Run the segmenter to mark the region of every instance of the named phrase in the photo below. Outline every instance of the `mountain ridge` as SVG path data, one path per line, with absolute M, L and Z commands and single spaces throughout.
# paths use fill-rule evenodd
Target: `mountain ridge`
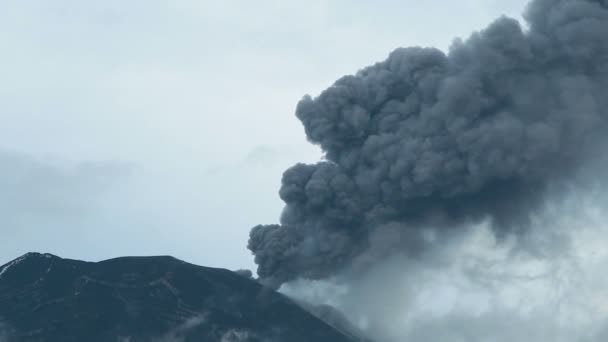
M 49 342 L 92 341 L 130 342 L 251 341 L 289 341 L 350 342 L 358 340 L 339 331 L 300 307 L 285 296 L 250 279 L 229 270 L 194 265 L 170 256 L 137 257 L 121 257 L 95 262 L 66 259 L 50 254 L 29 253 L 0 266 L 0 335 L 1 342 Z

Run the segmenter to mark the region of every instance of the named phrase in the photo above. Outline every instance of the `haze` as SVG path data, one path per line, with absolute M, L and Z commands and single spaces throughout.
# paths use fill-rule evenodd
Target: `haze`
M 383 59 L 396 47 L 420 45 L 447 49 L 454 37 L 465 37 L 502 14 L 518 18 L 526 1 L 470 0 L 423 4 L 418 1 L 351 2 L 314 0 L 304 3 L 272 1 L 129 1 L 14 1 L 0 4 L 0 100 L 2 104 L 0 132 L 0 228 L 0 264 L 29 251 L 49 252 L 65 257 L 94 260 L 124 255 L 170 255 L 199 264 L 235 269 L 253 267 L 251 253 L 245 248 L 250 228 L 257 223 L 275 223 L 283 205 L 277 194 L 283 170 L 297 162 L 313 162 L 321 158 L 320 150 L 307 142 L 300 123 L 293 114 L 296 103 L 306 93 L 316 95 L 341 76 Z

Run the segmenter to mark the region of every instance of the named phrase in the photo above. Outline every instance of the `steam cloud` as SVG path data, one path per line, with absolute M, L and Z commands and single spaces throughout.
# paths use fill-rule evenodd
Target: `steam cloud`
M 438 49 L 417 47 L 397 49 L 384 61 L 342 78 L 316 98 L 304 97 L 297 106 L 296 115 L 303 123 L 308 139 L 323 148 L 327 160 L 314 165 L 297 164 L 284 173 L 279 194 L 286 205 L 279 225 L 258 225 L 251 230 L 248 248 L 254 253 L 260 279 L 275 286 L 297 278 L 319 279 L 329 277 L 349 266 L 366 263 L 365 254 L 372 249 L 381 254 L 397 250 L 415 256 L 455 235 L 467 224 L 488 220 L 496 237 L 516 234 L 525 230 L 537 210 L 563 185 L 568 185 L 581 169 L 597 159 L 605 146 L 608 98 L 608 0 L 535 0 L 528 6 L 525 16 L 528 26 L 525 30 L 516 20 L 504 17 L 464 41 L 456 40 L 447 55 Z

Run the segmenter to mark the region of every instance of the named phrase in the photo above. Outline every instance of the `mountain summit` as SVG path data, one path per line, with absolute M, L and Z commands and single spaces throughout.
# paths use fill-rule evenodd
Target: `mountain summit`
M 228 270 L 198 266 L 170 257 L 124 257 L 94 263 L 60 258 L 50 254 L 29 253 L 0 267 L 0 342 L 83 342 L 171 342 L 210 341 L 229 342 L 246 341 L 257 342 L 278 341 L 352 342 L 357 340 L 335 329 L 306 311 L 284 296 L 248 278 Z

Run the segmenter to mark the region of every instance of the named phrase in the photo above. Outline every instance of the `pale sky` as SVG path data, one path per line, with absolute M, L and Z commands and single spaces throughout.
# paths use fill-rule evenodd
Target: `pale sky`
M 47 252 L 70 258 L 96 260 L 125 255 L 171 255 L 197 264 L 235 269 L 253 267 L 252 257 L 246 247 L 249 229 L 256 224 L 277 222 L 283 205 L 277 194 L 283 170 L 297 162 L 313 162 L 321 158 L 321 151 L 306 142 L 302 127 L 293 114 L 296 103 L 305 94 L 316 95 L 340 77 L 385 58 L 393 48 L 417 45 L 447 49 L 454 37 L 465 37 L 503 14 L 518 18 L 525 7 L 525 0 L 450 0 L 426 3 L 416 0 L 349 1 L 345 0 L 278 1 L 132 0 L 85 1 L 79 0 L 0 0 L 0 207 L 0 265 L 28 251 Z

